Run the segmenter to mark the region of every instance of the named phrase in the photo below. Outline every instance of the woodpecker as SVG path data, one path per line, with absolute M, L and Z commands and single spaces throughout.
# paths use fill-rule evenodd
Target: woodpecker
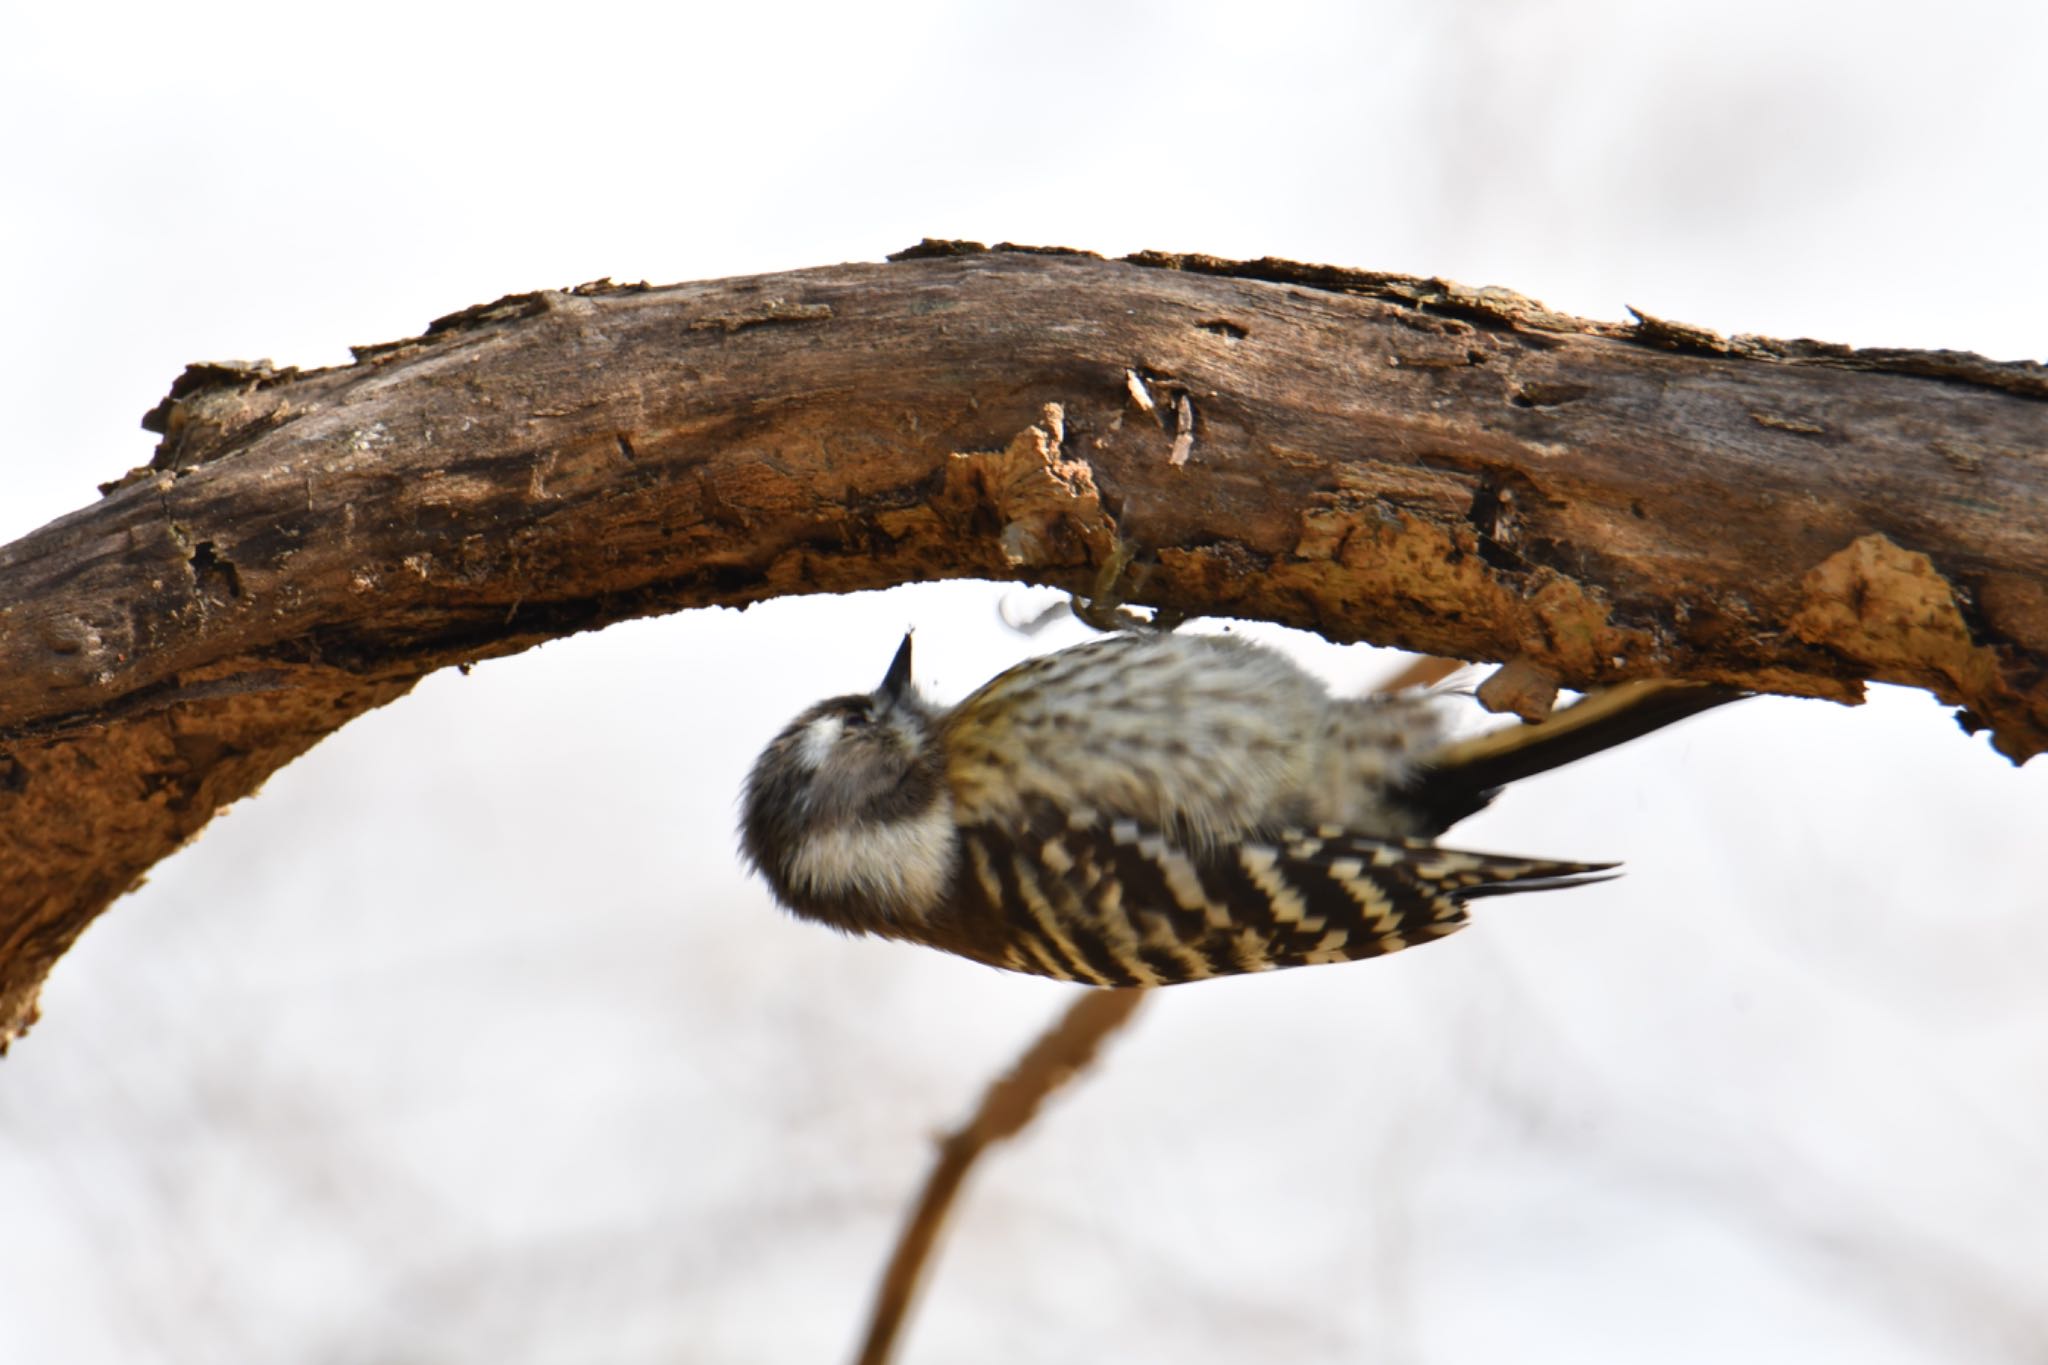
M 1011 667 L 951 709 L 930 704 L 914 687 L 908 634 L 875 692 L 834 697 L 806 709 L 767 746 L 744 783 L 742 853 L 789 911 L 847 932 L 920 943 L 996 967 L 1098 986 L 1153 986 L 1282 967 L 1369 958 L 1442 937 L 1465 925 L 1470 900 L 1603 881 L 1617 864 L 1509 857 L 1439 848 L 1437 835 L 1490 802 L 1501 787 L 1743 695 L 1727 688 L 1674 682 L 1628 684 L 1589 697 L 1544 722 L 1452 741 L 1443 698 L 1422 693 L 1339 699 L 1283 655 L 1235 636 L 1133 631 L 1109 635 Z

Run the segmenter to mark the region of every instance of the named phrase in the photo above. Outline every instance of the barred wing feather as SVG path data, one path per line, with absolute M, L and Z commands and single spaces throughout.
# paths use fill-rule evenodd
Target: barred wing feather
M 1466 923 L 1465 901 L 1488 895 L 1562 888 L 1599 880 L 1615 865 L 1518 858 L 1443 849 L 1423 840 L 1385 840 L 1332 827 L 1278 831 L 1269 839 L 1193 851 L 1134 821 L 1047 808 L 1024 822 L 963 827 L 966 862 L 954 909 L 967 936 L 985 946 L 976 956 L 1014 970 L 1107 986 L 1155 985 L 1251 971 L 1377 956 L 1445 936 Z

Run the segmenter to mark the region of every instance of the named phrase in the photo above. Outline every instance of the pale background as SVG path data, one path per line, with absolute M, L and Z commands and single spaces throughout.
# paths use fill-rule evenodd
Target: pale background
M 151 449 L 135 422 L 188 360 L 261 357 L 316 366 L 502 293 L 610 277 L 666 282 L 879 257 L 925 235 L 1307 259 L 1506 285 L 1592 317 L 1644 310 L 1719 329 L 2040 358 L 2048 295 L 2047 20 L 2040 4 L 1491 3 L 639 5 L 14 5 L 0 23 L 1 541 L 72 509 Z M 809 1362 L 845 1354 L 932 1134 L 1068 999 L 1067 988 L 786 923 L 734 863 L 734 793 L 757 746 L 810 699 L 876 683 L 903 626 L 919 625 L 924 679 L 946 699 L 1035 648 L 996 623 L 1007 589 L 966 584 L 645 621 L 432 681 L 289 767 L 92 929 L 50 982 L 44 1024 L 0 1066 L 0 1360 L 48 1362 Z M 1567 896 L 1489 902 L 1470 933 L 1390 960 L 1177 989 L 1154 1000 L 1098 1070 L 978 1174 L 911 1336 L 908 1361 L 2015 1362 L 2048 1358 L 2048 905 L 2039 882 L 2048 764 L 2016 772 L 1922 696 L 1887 692 L 1866 708 L 1756 701 L 1517 792 L 1459 834 L 1482 849 L 1630 860 L 1627 879 Z M 1334 682 L 1367 686 L 1388 658 L 1291 639 Z

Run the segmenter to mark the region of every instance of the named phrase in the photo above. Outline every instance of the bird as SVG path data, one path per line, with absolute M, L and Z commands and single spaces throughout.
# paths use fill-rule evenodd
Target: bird
M 1619 864 L 1516 857 L 1443 848 L 1436 838 L 1514 781 L 1600 751 L 1746 694 L 1723 686 L 1672 680 L 1635 681 L 1591 694 L 1545 721 L 1454 739 L 1446 697 L 1425 691 L 1342 698 L 1280 652 L 1235 635 L 1135 629 L 1112 633 L 1010 667 L 951 708 L 928 701 L 912 682 L 912 635 L 906 634 L 878 689 L 824 699 L 796 716 L 762 751 L 741 791 L 740 853 L 793 915 L 846 932 L 920 944 L 999 968 L 1098 987 L 1150 987 L 1287 967 L 1372 958 L 1443 937 L 1466 925 L 1468 903 L 1492 895 L 1573 887 L 1612 877 Z

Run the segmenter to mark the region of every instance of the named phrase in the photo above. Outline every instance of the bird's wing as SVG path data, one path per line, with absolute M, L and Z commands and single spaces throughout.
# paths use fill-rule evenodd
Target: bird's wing
M 1377 956 L 1447 935 L 1466 923 L 1464 902 L 1480 896 L 1585 884 L 1614 866 L 1459 852 L 1416 840 L 1383 840 L 1332 828 L 1279 831 L 1270 838 L 1193 852 L 1133 820 L 1043 808 L 1027 821 L 967 825 L 962 829 L 965 858 L 954 908 L 960 927 L 982 946 L 974 955 L 1019 971 L 1106 986 L 1156 985 L 1273 968 Z

